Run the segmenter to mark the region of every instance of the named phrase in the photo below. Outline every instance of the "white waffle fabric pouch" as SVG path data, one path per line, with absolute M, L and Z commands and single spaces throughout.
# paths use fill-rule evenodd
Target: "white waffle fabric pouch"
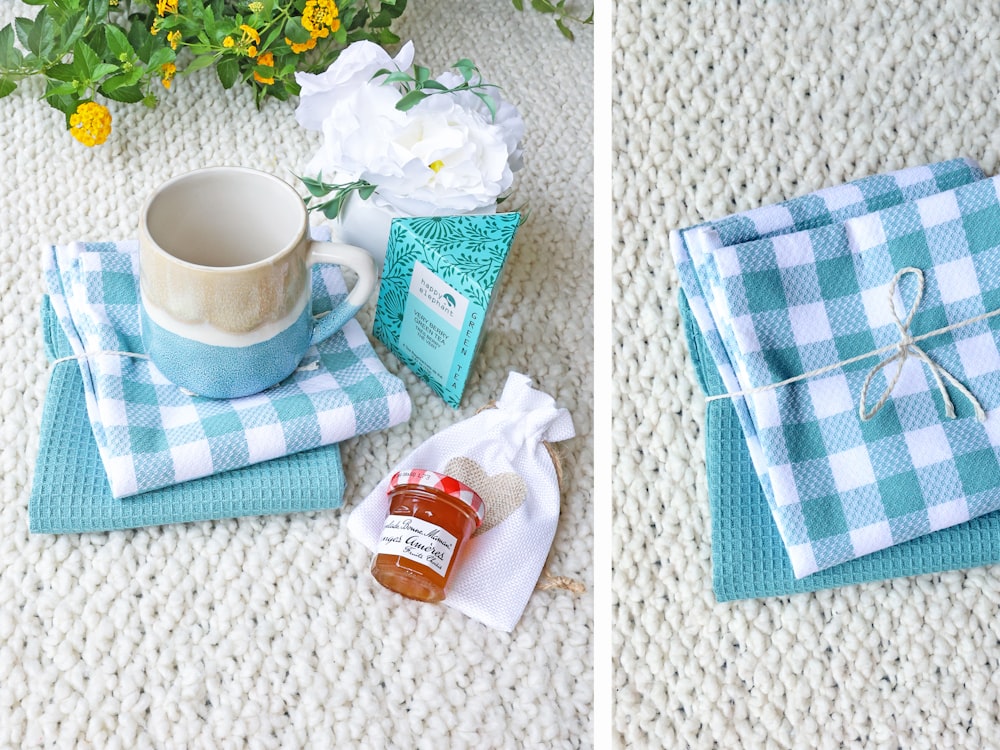
M 557 527 L 560 505 L 560 487 L 553 461 L 544 443 L 560 442 L 576 436 L 568 410 L 557 407 L 553 398 L 532 388 L 529 377 L 512 371 L 495 406 L 435 434 L 398 463 L 350 515 L 347 528 L 372 551 L 376 547 L 388 510 L 387 487 L 392 476 L 402 469 L 424 469 L 446 474 L 466 483 L 483 498 L 486 508 L 484 522 L 469 542 L 449 580 L 444 603 L 489 626 L 509 633 L 517 624 L 541 574 Z

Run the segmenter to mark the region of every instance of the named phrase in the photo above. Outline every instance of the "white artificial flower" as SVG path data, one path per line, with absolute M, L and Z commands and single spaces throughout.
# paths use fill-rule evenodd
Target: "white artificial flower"
M 323 144 L 306 169 L 327 181 L 348 182 L 362 179 L 377 186 L 372 199 L 413 215 L 433 215 L 474 211 L 494 204 L 513 184 L 513 172 L 522 166 L 523 120 L 515 107 L 501 99 L 497 88 L 486 89 L 498 105 L 495 119 L 482 101 L 471 92 L 432 94 L 404 113 L 395 107 L 401 96 L 398 87 L 371 80 L 372 73 L 390 65 L 373 51 L 348 55 L 360 42 L 348 48 L 326 73 L 299 82 L 304 87 L 297 114 L 304 127 L 317 127 L 323 132 Z M 412 61 L 412 44 L 408 44 L 391 64 L 407 69 Z M 445 74 L 436 79 L 450 88 L 461 83 L 462 77 Z M 348 64 L 340 67 L 347 55 Z
M 295 73 L 295 79 L 301 88 L 300 101 L 295 113 L 297 121 L 304 127 L 311 130 L 321 130 L 323 121 L 329 114 L 330 107 L 337 99 L 361 85 L 370 82 L 373 75 L 380 69 L 407 71 L 412 65 L 414 50 L 412 42 L 407 42 L 393 59 L 381 46 L 365 40 L 353 43 L 343 50 L 336 61 L 322 74 Z
M 497 105 L 495 118 L 491 115 L 485 103 L 471 91 L 458 92 L 452 96 L 458 97 L 464 107 L 479 112 L 482 116 L 501 128 L 505 135 L 505 141 L 510 152 L 509 161 L 512 171 L 517 171 L 523 167 L 523 150 L 520 144 L 524 136 L 525 126 L 523 119 L 516 107 L 503 99 L 499 87 L 491 87 L 485 90 Z M 437 76 L 436 80 L 451 89 L 462 83 L 463 79 L 459 74 L 448 71 Z

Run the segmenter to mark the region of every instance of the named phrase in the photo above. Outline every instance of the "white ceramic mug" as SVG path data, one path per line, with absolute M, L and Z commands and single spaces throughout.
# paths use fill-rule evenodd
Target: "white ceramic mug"
M 154 191 L 142 211 L 140 223 L 140 286 L 142 339 L 147 352 L 158 369 L 175 384 L 207 398 L 233 398 L 256 393 L 283 380 L 295 370 L 309 346 L 325 340 L 352 318 L 374 291 L 379 276 L 369 253 L 352 245 L 310 241 L 307 209 L 297 192 L 283 180 L 260 171 L 232 166 L 200 169 L 169 180 Z M 358 280 L 344 302 L 321 319 L 313 321 L 311 267 L 315 263 L 336 263 L 355 270 Z

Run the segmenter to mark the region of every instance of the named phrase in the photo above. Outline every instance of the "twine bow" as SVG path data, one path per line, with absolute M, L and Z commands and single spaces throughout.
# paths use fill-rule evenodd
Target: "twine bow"
M 956 418 L 953 402 L 944 383 L 945 379 L 969 400 L 975 410 L 977 419 L 981 422 L 986 421 L 986 414 L 980 403 L 970 390 L 943 367 L 937 363 L 915 343 L 928 336 L 913 337 L 908 329 L 922 300 L 924 289 L 924 276 L 922 270 L 908 266 L 897 272 L 889 285 L 888 296 L 889 309 L 900 334 L 896 353 L 873 367 L 864 381 L 859 399 L 859 415 L 862 421 L 869 421 L 886 404 L 899 380 L 906 361 L 912 357 L 924 363 L 933 375 L 944 402 L 946 415 L 950 418 Z M 905 319 L 901 321 L 896 310 L 894 295 L 903 276 L 908 274 L 914 275 L 918 283 L 914 300 Z M 865 411 L 868 389 L 877 372 L 897 362 L 896 370 L 883 393 L 872 409 Z

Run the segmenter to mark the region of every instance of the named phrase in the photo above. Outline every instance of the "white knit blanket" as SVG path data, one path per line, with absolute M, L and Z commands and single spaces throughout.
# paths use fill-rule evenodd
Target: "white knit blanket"
M 114 131 L 106 145 L 88 150 L 65 133 L 63 116 L 40 101 L 41 81 L 32 81 L 0 102 L 0 695 L 0 747 L 509 748 L 590 746 L 592 700 L 592 324 L 587 314 L 592 287 L 592 32 L 580 29 L 576 44 L 563 40 L 549 18 L 499 0 L 412 2 L 398 31 L 415 41 L 418 61 L 438 71 L 467 56 L 520 107 L 526 120 L 525 169 L 516 176 L 514 204 L 528 203 L 532 215 L 518 236 L 462 408 L 454 411 L 380 345 L 376 349 L 388 367 L 405 380 L 414 404 L 410 423 L 345 442 L 346 503 L 340 511 L 190 524 L 105 534 L 29 537 L 27 508 L 48 374 L 37 313 L 43 291 L 39 248 L 43 243 L 134 238 L 140 206 L 153 187 L 172 176 L 202 166 L 227 164 L 261 168 L 294 180 L 319 142 L 295 123 L 292 103 L 269 102 L 256 112 L 249 89 L 223 90 L 211 69 L 178 78 L 158 109 L 112 104 Z M 574 417 L 578 437 L 561 445 L 565 483 L 562 514 L 546 570 L 584 582 L 588 592 L 536 591 L 512 635 L 493 631 L 449 608 L 412 602 L 382 589 L 369 574 L 370 553 L 346 529 L 347 514 L 398 460 L 429 436 L 472 414 L 499 394 L 510 370 L 526 373 Z M 36 10 L 17 1 L 0 4 L 0 25 Z M 369 333 L 374 303 L 358 316 Z
M 1000 652 L 997 628 L 998 566 L 862 585 L 833 591 L 719 605 L 712 593 L 703 425 L 705 408 L 687 353 L 676 304 L 677 280 L 667 245 L 667 231 L 781 200 L 858 177 L 972 153 L 990 176 L 998 170 L 997 124 L 1000 120 L 1000 11 L 994 4 L 977 2 L 683 2 L 679 0 L 624 0 L 616 4 L 613 34 L 613 207 L 616 232 L 613 255 L 614 345 L 613 429 L 614 503 L 612 602 L 615 698 L 613 733 L 617 747 L 772 748 L 977 748 L 997 746 Z

